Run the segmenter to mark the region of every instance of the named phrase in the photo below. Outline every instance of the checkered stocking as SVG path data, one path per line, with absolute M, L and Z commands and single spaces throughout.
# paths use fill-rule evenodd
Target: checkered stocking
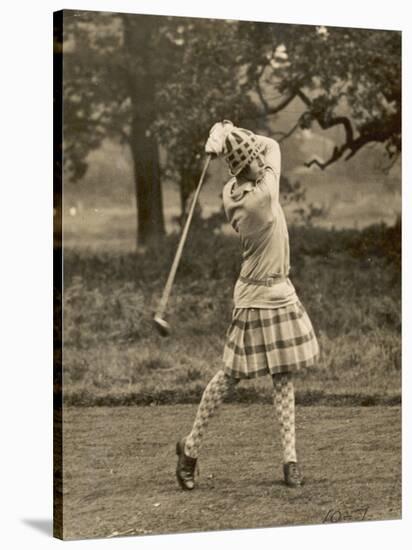
M 294 388 L 291 373 L 281 373 L 273 375 L 274 395 L 274 403 L 280 427 L 281 440 L 283 451 L 283 458 L 284 462 L 297 462 L 295 446 L 295 407 Z
M 197 458 L 201 447 L 203 435 L 208 422 L 222 402 L 224 398 L 233 387 L 237 384 L 238 380 L 225 374 L 221 369 L 210 381 L 204 391 L 191 432 L 187 437 L 184 450 L 185 454 L 193 458 Z

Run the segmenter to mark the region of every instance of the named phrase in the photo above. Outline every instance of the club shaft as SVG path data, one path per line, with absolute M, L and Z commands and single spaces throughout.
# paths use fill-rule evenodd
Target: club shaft
M 175 255 L 159 304 L 156 314 L 157 317 L 163 318 L 174 280 L 182 253 L 183 249 L 188 233 L 195 208 L 207 170 L 212 155 L 207 155 L 207 156 L 199 182 L 191 203 L 190 209 L 185 223 Z

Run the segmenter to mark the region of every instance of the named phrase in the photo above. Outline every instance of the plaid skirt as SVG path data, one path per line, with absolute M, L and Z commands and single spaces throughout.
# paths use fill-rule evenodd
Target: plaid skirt
M 302 369 L 313 366 L 319 357 L 319 346 L 310 320 L 303 305 L 299 302 L 278 309 L 237 308 L 233 310 L 232 322 L 228 329 L 223 356 L 224 368 L 225 372 L 235 378 L 254 378 L 263 375 L 290 372 L 297 372 Z

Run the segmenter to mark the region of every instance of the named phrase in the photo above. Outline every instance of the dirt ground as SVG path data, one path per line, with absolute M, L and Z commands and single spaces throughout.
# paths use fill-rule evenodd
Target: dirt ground
M 86 408 L 66 407 L 64 414 L 64 539 L 72 539 L 203 531 L 321 523 L 325 522 L 397 519 L 401 517 L 401 413 L 399 407 L 297 407 L 297 452 L 306 480 L 305 486 L 299 490 L 287 488 L 282 482 L 281 452 L 278 429 L 271 405 L 228 405 L 223 406 L 219 416 L 212 420 L 199 461 L 200 473 L 196 490 L 188 493 L 180 490 L 175 479 L 175 441 L 189 430 L 197 407 L 191 405 L 134 407 L 94 407 Z

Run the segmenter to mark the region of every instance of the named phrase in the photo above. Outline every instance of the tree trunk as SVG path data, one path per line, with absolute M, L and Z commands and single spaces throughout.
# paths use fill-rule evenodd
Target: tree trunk
M 135 115 L 132 124 L 132 129 L 130 142 L 134 167 L 134 172 L 135 188 L 137 208 L 137 244 L 145 246 L 151 243 L 156 244 L 165 233 L 162 194 L 160 178 L 158 146 L 156 139 L 152 135 L 148 135 L 147 125 Z
M 157 63 L 155 47 L 150 47 L 151 41 L 156 34 L 157 19 L 152 16 L 123 16 L 125 53 L 128 60 L 128 78 L 132 111 L 130 143 L 134 165 L 134 173 L 137 208 L 137 246 L 156 244 L 165 233 L 161 187 L 158 144 L 156 139 L 151 132 L 151 127 L 156 117 L 156 108 L 154 100 L 156 91 L 156 80 L 157 76 L 153 66 Z

